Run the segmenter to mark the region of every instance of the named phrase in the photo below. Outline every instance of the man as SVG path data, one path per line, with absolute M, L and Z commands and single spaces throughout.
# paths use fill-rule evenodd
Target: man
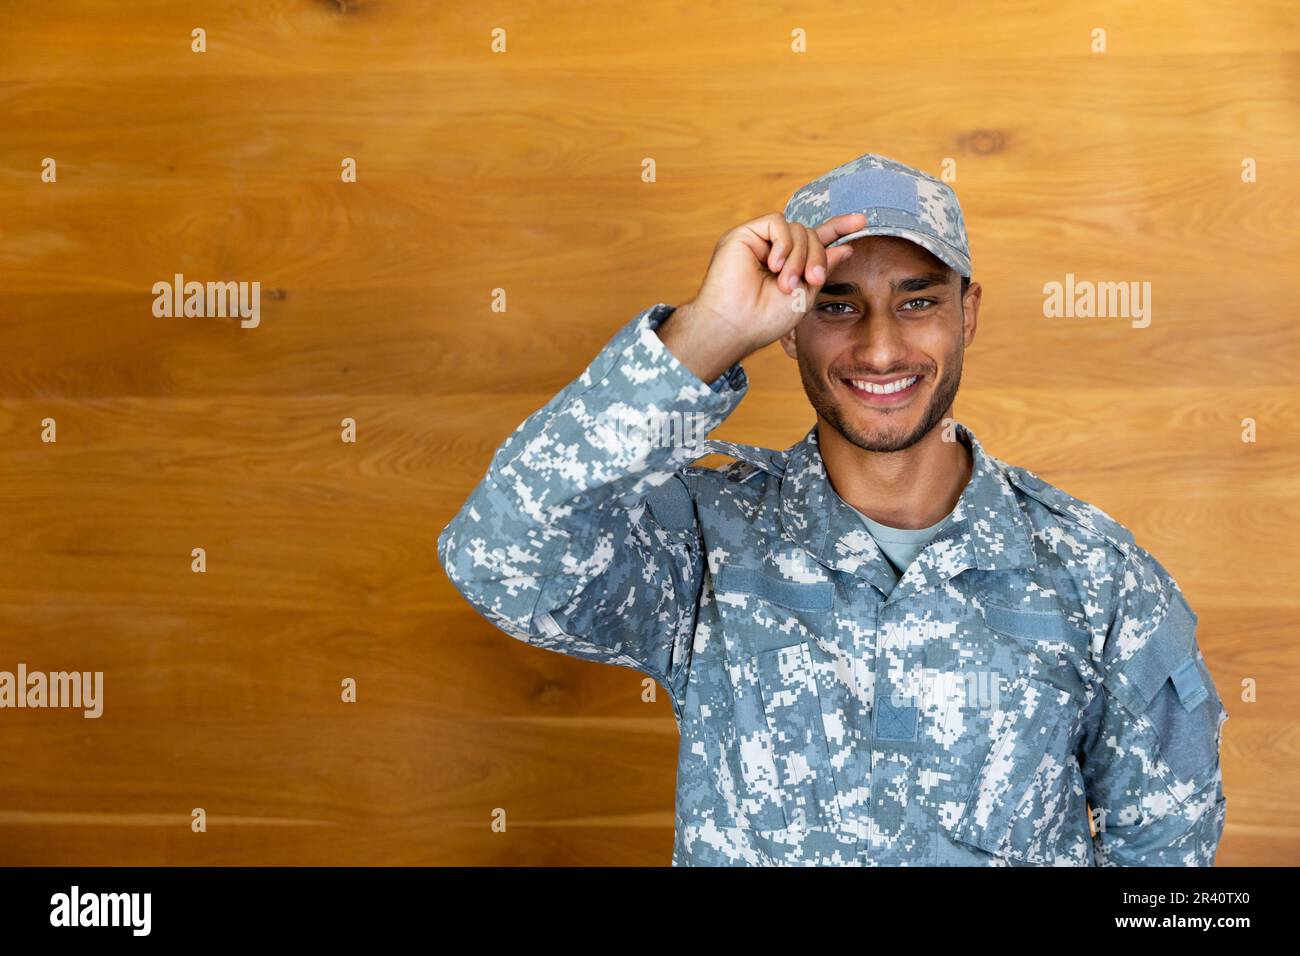
M 659 303 L 630 320 L 579 376 L 505 440 L 473 494 L 438 539 L 438 557 L 455 587 L 499 629 L 532 645 L 648 673 L 670 693 L 680 735 L 673 865 L 1212 865 L 1226 815 L 1218 751 L 1225 711 L 1195 639 L 1196 616 L 1165 569 L 1107 514 L 988 454 L 969 428 L 952 418 L 965 348 L 974 341 L 982 288 L 972 283 L 965 224 L 954 191 L 933 176 L 869 153 L 798 190 L 784 210 L 746 223 L 722 236 L 697 297 L 677 308 Z M 749 385 L 739 360 L 775 340 L 796 361 L 817 421 L 801 441 L 781 452 L 727 442 L 685 440 L 716 428 L 741 401 Z M 717 470 L 690 463 L 716 451 L 739 460 Z

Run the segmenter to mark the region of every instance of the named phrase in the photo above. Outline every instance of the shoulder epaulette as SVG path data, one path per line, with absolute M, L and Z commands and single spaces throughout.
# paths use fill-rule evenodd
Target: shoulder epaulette
M 1129 530 L 1105 512 L 1093 505 L 1069 494 L 1049 483 L 1025 468 L 1008 467 L 1005 472 L 1015 486 L 1057 514 L 1099 535 L 1127 557 L 1136 543 L 1134 536 Z
M 721 454 L 726 455 L 752 466 L 753 470 L 739 479 L 743 481 L 762 471 L 778 477 L 784 475 L 786 460 L 786 452 L 715 439 L 706 439 L 699 457 L 704 457 L 710 454 Z M 717 470 L 724 472 L 733 466 Z

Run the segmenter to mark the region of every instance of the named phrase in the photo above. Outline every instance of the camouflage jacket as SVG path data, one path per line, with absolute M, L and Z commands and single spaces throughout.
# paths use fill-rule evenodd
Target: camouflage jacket
M 966 426 L 953 422 L 956 436 L 971 448 L 975 468 L 948 522 L 898 580 L 853 508 L 830 485 L 821 459 L 816 426 L 784 452 L 701 438 L 683 441 L 686 435 L 629 422 L 695 422 L 695 438 L 717 427 L 739 405 L 749 382 L 739 363 L 707 385 L 677 360 L 653 331 L 674 308 L 659 303 L 630 320 L 572 383 L 529 417 L 497 449 L 484 478 L 438 538 L 438 558 L 455 588 L 500 630 L 525 643 L 650 674 L 670 694 L 680 736 L 673 865 L 1212 865 L 1226 816 L 1218 749 L 1227 715 L 1195 638 L 1196 617 L 1175 582 L 1133 536 L 1104 512 L 990 456 Z M 715 470 L 691 462 L 719 451 L 738 460 Z

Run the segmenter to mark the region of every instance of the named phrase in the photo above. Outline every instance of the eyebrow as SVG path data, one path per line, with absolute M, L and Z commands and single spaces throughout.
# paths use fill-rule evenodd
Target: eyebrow
M 891 292 L 895 294 L 899 292 L 913 292 L 922 291 L 937 285 L 944 286 L 949 283 L 949 276 L 938 272 L 932 272 L 907 277 L 891 283 Z M 858 284 L 851 282 L 842 282 L 828 283 L 821 288 L 820 294 L 827 296 L 838 296 L 861 295 Z

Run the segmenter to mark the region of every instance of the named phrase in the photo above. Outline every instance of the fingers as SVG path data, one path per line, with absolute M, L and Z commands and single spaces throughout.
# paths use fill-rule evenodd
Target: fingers
M 742 238 L 777 277 L 778 289 L 791 295 L 801 282 L 811 287 L 820 288 L 834 269 L 852 254 L 852 248 L 846 244 L 827 251 L 826 245 L 865 226 L 867 217 L 861 213 L 852 213 L 832 218 L 814 229 L 786 219 L 782 214 L 774 212 L 747 223 L 737 229 Z M 762 241 L 770 244 L 763 255 Z
M 824 245 L 828 245 L 840 238 L 866 227 L 866 216 L 859 212 L 834 217 L 819 225 L 816 230 L 817 235 Z
M 808 228 L 801 224 L 786 220 L 782 214 L 773 212 L 744 225 L 742 229 L 749 231 L 755 238 L 768 241 L 770 245 L 764 260 L 769 271 L 777 274 L 778 287 L 784 292 L 791 292 L 796 285 L 805 263 L 809 236 Z
M 804 273 L 811 291 L 815 291 L 825 282 L 830 270 L 827 251 L 817 235 L 813 230 L 807 229 L 808 242 L 807 251 L 807 263 Z
M 772 242 L 767 259 L 767 267 L 771 272 L 776 273 L 780 271 L 793 247 L 792 230 L 792 224 L 778 214 L 773 213 L 764 218 L 763 222 L 767 227 L 767 237 Z
M 827 260 L 827 275 L 834 271 L 840 264 L 852 256 L 854 251 L 852 245 L 847 244 L 826 250 Z
M 778 277 L 778 287 L 790 294 L 797 287 L 803 275 L 806 262 L 809 239 L 809 230 L 801 224 L 793 223 L 789 225 L 792 244 L 792 248 Z
M 820 288 L 833 270 L 853 254 L 852 247 L 847 244 L 827 250 L 826 246 L 840 238 L 864 228 L 868 222 L 865 214 L 857 212 L 831 218 L 814 229 L 798 223 L 790 223 L 780 216 L 779 221 L 789 238 L 788 258 L 783 247 L 782 260 L 785 268 L 778 264 L 772 270 L 781 269 L 777 285 L 785 292 L 792 293 L 801 279 L 811 287 Z
M 864 228 L 868 222 L 864 213 L 852 213 L 834 217 L 821 224 L 814 230 L 810 230 L 824 257 L 825 274 L 821 282 L 816 283 L 819 287 L 830 273 L 853 254 L 852 245 L 845 244 L 829 249 L 825 248 L 838 239 Z

